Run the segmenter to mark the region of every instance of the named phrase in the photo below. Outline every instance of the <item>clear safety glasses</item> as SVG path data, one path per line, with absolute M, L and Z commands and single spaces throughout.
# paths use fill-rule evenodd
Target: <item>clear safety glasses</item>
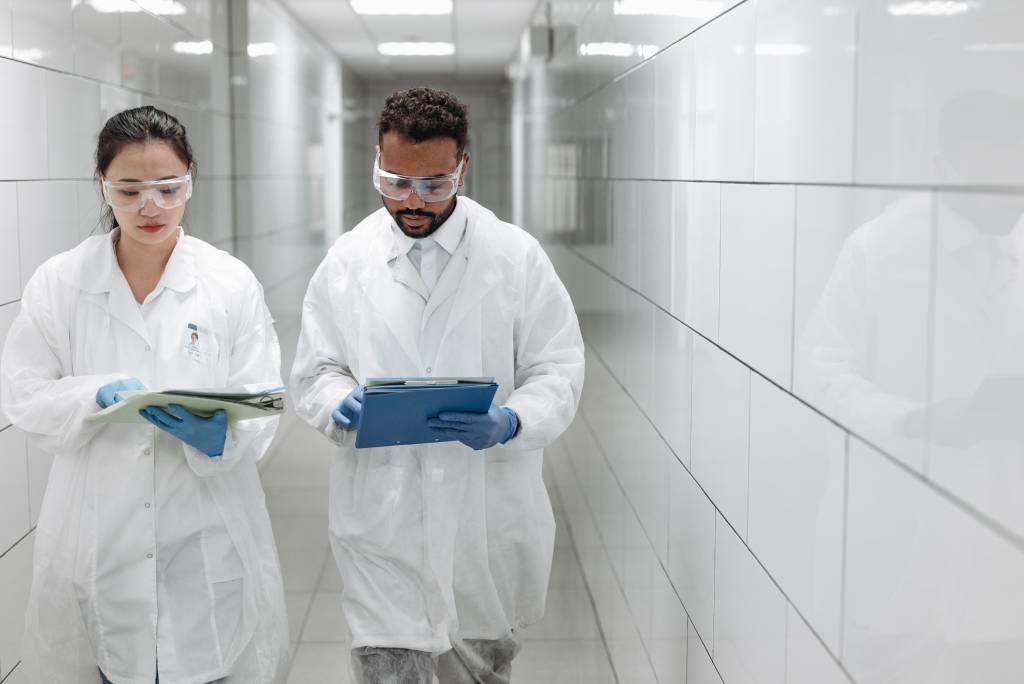
M 171 209 L 184 205 L 191 196 L 193 187 L 191 173 L 180 177 L 163 180 L 136 182 L 113 182 L 106 179 L 102 179 L 103 196 L 108 205 L 115 209 L 128 210 L 142 210 L 149 200 L 162 209 Z
M 374 186 L 379 193 L 388 198 L 399 201 L 405 201 L 413 192 L 424 202 L 430 203 L 447 200 L 456 194 L 460 185 L 459 181 L 463 166 L 464 157 L 453 172 L 447 175 L 430 177 L 403 176 L 385 171 L 380 168 L 380 156 L 378 152 L 374 163 L 373 176 Z

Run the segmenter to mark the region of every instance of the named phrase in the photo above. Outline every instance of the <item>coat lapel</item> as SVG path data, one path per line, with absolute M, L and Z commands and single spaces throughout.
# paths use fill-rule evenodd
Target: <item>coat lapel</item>
M 466 262 L 464 274 L 458 281 L 450 284 L 455 291 L 455 299 L 445 329 L 441 344 L 462 321 L 501 280 L 498 260 L 493 245 L 489 243 L 486 228 L 480 220 L 479 213 L 471 210 L 465 237 L 466 246 L 465 256 Z M 451 258 L 458 258 L 458 254 Z

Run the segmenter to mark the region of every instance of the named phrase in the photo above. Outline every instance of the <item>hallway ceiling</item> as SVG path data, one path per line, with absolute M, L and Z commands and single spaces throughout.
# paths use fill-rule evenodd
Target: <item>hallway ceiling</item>
M 537 0 L 454 0 L 452 14 L 435 16 L 389 16 L 356 14 L 348 0 L 282 0 L 296 16 L 328 43 L 355 72 L 367 78 L 391 79 L 406 76 L 432 75 L 459 78 L 499 77 L 517 49 L 520 37 L 537 4 Z M 384 57 L 377 52 L 378 43 L 405 41 L 452 42 L 455 46 L 455 54 L 448 56 Z

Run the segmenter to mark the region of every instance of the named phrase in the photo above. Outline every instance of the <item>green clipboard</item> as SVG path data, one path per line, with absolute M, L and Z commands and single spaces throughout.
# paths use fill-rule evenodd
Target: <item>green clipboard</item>
M 208 416 L 223 408 L 230 423 L 256 418 L 262 418 L 282 414 L 285 409 L 286 388 L 276 388 L 264 392 L 250 393 L 227 390 L 165 390 L 161 391 L 133 390 L 121 391 L 122 400 L 85 418 L 86 422 L 150 424 L 137 413 L 143 408 L 149 406 L 167 407 L 171 404 L 179 404 L 197 415 Z

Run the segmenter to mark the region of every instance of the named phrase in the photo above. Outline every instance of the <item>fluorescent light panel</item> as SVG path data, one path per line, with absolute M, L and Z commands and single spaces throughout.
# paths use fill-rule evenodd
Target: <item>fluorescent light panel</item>
M 583 44 L 579 46 L 579 54 L 582 56 L 599 56 L 626 57 L 639 56 L 645 59 L 654 55 L 658 50 L 657 45 L 636 45 L 627 43 L 613 42 L 594 42 Z
M 446 56 L 454 54 L 455 50 L 454 44 L 447 42 L 386 42 L 378 45 L 378 52 L 383 55 L 392 56 Z
M 967 0 L 916 0 L 914 1 L 888 5 L 888 13 L 894 16 L 954 16 L 963 14 L 979 6 L 979 2 Z
M 175 0 L 139 0 L 135 3 L 131 0 L 85 0 L 85 4 L 100 13 L 136 13 L 145 10 L 157 15 L 170 16 L 179 16 L 187 13 L 187 7 Z
M 366 15 L 448 15 L 453 13 L 453 0 L 350 0 L 351 7 L 357 14 Z
M 725 5 L 719 0 L 616 0 L 613 4 L 613 15 L 669 16 L 700 19 L 708 19 L 722 12 Z
M 179 41 L 172 44 L 172 49 L 175 53 L 189 55 L 203 55 L 212 54 L 213 50 L 213 45 L 211 41 Z

